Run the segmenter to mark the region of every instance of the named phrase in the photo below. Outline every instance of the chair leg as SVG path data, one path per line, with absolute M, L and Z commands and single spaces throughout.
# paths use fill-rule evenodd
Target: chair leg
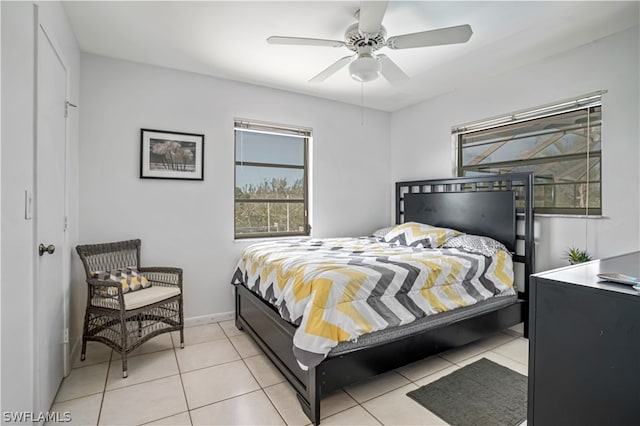
M 123 374 L 123 378 L 127 378 L 128 374 L 127 367 L 127 355 L 128 351 L 127 340 L 127 326 L 124 311 L 125 310 L 121 310 L 120 316 L 121 328 L 121 353 Z
M 90 290 L 87 297 L 87 305 L 85 309 L 85 312 L 83 328 L 82 342 L 81 355 L 81 361 L 84 361 L 86 357 L 86 349 L 87 341 L 86 336 L 88 335 L 89 321 L 89 312 L 90 294 Z
M 85 336 L 83 336 L 82 340 L 81 357 L 80 356 L 81 361 L 84 361 L 86 357 L 86 347 L 87 341 Z
M 183 304 L 183 300 L 181 296 L 178 302 L 179 304 L 179 309 L 180 329 L 180 338 L 181 346 L 180 344 L 181 349 L 184 349 L 184 317 Z
M 127 364 L 127 356 L 126 352 L 123 351 L 121 354 L 122 360 L 123 378 L 127 378 L 128 377 Z

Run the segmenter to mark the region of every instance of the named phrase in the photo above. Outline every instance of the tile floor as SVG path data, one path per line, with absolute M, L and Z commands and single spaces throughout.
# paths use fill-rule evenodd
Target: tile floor
M 62 383 L 51 410 L 71 413 L 71 424 L 93 425 L 308 425 L 309 421 L 300 408 L 293 389 L 246 334 L 237 330 L 232 320 L 194 327 L 185 328 L 185 348 L 180 350 L 178 333 L 161 335 L 144 344 L 130 355 L 127 380 L 122 378 L 120 356 L 104 345 L 90 341 L 85 362 L 76 361 L 70 374 Z M 433 381 L 465 365 L 484 357 L 527 375 L 528 341 L 523 338 L 520 325 L 480 341 L 437 355 L 358 384 L 352 385 L 325 397 L 321 402 L 322 425 L 447 425 L 442 420 L 406 396 L 407 392 Z

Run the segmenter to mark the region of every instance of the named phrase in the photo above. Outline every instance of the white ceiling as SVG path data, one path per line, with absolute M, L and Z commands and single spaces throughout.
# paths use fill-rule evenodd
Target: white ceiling
M 193 72 L 326 98 L 387 111 L 394 111 L 472 83 L 485 76 L 495 75 L 590 42 L 640 24 L 640 2 L 578 1 L 567 2 L 399 1 L 389 2 L 383 23 L 390 36 L 470 23 L 474 33 L 469 42 L 462 44 L 399 50 L 384 48 L 378 52 L 387 54 L 411 79 L 399 87 L 393 87 L 383 78 L 362 85 L 350 78 L 346 67 L 322 83 L 308 83 L 309 79 L 338 59 L 352 52 L 345 48 L 286 46 L 266 44 L 266 38 L 273 35 L 343 40 L 345 29 L 356 21 L 354 14 L 359 7 L 360 1 L 211 1 L 184 2 L 156 1 L 76 1 L 63 3 L 82 51 L 110 57 Z

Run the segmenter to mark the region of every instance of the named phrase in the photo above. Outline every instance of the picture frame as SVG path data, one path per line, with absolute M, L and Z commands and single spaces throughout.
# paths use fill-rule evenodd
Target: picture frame
M 141 149 L 140 178 L 192 180 L 204 180 L 204 134 L 199 134 L 148 129 L 142 128 L 141 133 Z

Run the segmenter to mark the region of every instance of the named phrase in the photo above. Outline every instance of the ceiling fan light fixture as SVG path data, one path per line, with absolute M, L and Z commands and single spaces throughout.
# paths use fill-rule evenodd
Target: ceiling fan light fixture
M 357 81 L 362 82 L 367 82 L 375 80 L 379 77 L 381 70 L 380 62 L 374 57 L 370 55 L 360 55 L 357 59 L 351 62 L 349 66 L 349 71 L 352 78 Z

